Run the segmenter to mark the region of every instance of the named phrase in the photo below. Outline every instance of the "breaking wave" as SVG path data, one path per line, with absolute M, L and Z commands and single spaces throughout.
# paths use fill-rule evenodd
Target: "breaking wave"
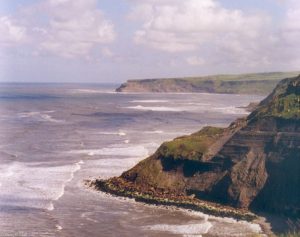
M 145 227 L 151 230 L 167 232 L 178 235 L 190 236 L 199 237 L 203 235 L 201 234 L 207 234 L 210 228 L 213 226 L 211 222 L 207 221 L 205 221 L 201 223 L 193 223 L 181 225 L 161 224 L 149 226 Z
M 19 113 L 18 116 L 19 118 L 24 119 L 33 119 L 37 121 L 48 122 L 59 123 L 63 123 L 66 121 L 64 120 L 59 120 L 52 117 L 49 113 L 53 113 L 56 111 L 44 111 L 40 112 L 27 112 Z
M 182 108 L 169 107 L 163 106 L 146 106 L 138 105 L 136 106 L 132 106 L 126 107 L 124 108 L 131 109 L 139 110 L 150 111 L 154 111 L 171 112 L 175 112 L 186 111 Z

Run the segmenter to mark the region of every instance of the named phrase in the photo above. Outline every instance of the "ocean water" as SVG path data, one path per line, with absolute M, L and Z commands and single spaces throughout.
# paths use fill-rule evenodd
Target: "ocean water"
M 39 237 L 43 236 L 82 237 L 131 236 L 163 236 L 250 236 L 261 231 L 257 225 L 228 218 L 220 218 L 189 211 L 148 205 L 137 203 L 132 200 L 116 197 L 89 189 L 84 186 L 84 180 L 97 177 L 106 178 L 119 175 L 156 150 L 163 141 L 194 132 L 207 125 L 227 126 L 235 119 L 248 113 L 240 107 L 245 106 L 254 101 L 260 101 L 263 97 L 244 95 L 201 94 L 165 94 L 113 93 L 113 86 L 105 86 L 82 84 L 0 84 L 0 233 L 0 237 L 19 236 Z

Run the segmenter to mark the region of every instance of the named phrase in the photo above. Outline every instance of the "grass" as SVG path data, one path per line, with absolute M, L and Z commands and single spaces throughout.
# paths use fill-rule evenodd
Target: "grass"
M 262 105 L 259 112 L 259 116 L 272 116 L 287 119 L 300 119 L 300 81 L 299 77 L 294 79 L 288 83 L 280 83 L 272 94 L 266 99 L 267 103 Z
M 299 118 L 300 116 L 300 96 L 298 96 L 294 94 L 291 94 L 287 96 L 282 98 L 278 98 L 274 103 L 272 106 L 271 111 L 270 110 L 271 115 L 284 118 Z
M 204 127 L 203 129 L 189 136 L 185 136 L 177 138 L 172 141 L 163 143 L 159 150 L 160 154 L 164 157 L 171 157 L 174 159 L 182 159 L 199 160 L 207 151 L 210 145 L 218 139 L 223 133 L 225 129 L 224 128 L 210 127 Z
M 159 79 L 155 79 L 133 80 L 129 80 L 131 81 L 148 82 L 152 82 L 158 80 L 171 81 L 169 82 L 176 80 L 184 80 L 188 81 L 192 83 L 197 83 L 200 81 L 206 81 L 210 80 L 219 81 L 263 81 L 281 80 L 285 78 L 294 77 L 300 74 L 300 71 L 295 71 L 293 72 L 275 72 L 259 73 L 237 74 L 226 74 L 214 75 L 195 77 L 184 77 Z
M 271 73 L 264 73 L 242 74 L 218 75 L 195 77 L 168 78 L 160 79 L 129 80 L 124 88 L 128 87 L 129 91 L 133 91 L 138 90 L 156 92 L 203 92 L 218 93 L 241 94 L 258 94 L 265 95 L 271 92 L 278 82 L 283 79 L 298 76 L 300 72 L 275 72 Z

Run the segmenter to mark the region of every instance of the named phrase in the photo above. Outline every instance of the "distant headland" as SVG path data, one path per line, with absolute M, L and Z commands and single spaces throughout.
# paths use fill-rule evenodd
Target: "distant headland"
M 221 75 L 217 75 L 194 77 L 150 79 L 136 80 L 129 80 L 116 89 L 116 92 L 152 92 L 156 93 L 171 92 L 176 92 L 213 93 L 240 94 L 250 94 L 265 95 L 269 94 L 280 80 L 284 78 L 294 77 L 300 74 L 300 72 L 267 72 L 269 73 L 264 73 Z

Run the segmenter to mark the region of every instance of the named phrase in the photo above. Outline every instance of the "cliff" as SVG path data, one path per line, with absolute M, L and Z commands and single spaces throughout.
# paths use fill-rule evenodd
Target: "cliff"
M 119 195 L 132 197 L 139 200 L 183 206 L 215 214 L 253 218 L 247 211 L 252 210 L 278 213 L 296 217 L 300 217 L 300 80 L 300 75 L 298 77 L 282 80 L 268 97 L 262 101 L 248 117 L 236 120 L 227 128 L 205 127 L 198 132 L 190 135 L 177 138 L 172 141 L 163 143 L 155 153 L 118 177 L 107 180 L 97 180 L 92 184 L 101 190 Z
M 163 92 L 194 92 L 217 93 L 244 94 L 258 94 L 265 95 L 269 94 L 280 80 L 280 79 L 284 78 L 297 76 L 299 72 L 276 72 L 272 73 L 243 74 L 235 75 L 220 75 L 197 77 L 176 78 L 162 79 L 129 80 L 116 89 L 117 92 L 154 92 L 158 93 Z

